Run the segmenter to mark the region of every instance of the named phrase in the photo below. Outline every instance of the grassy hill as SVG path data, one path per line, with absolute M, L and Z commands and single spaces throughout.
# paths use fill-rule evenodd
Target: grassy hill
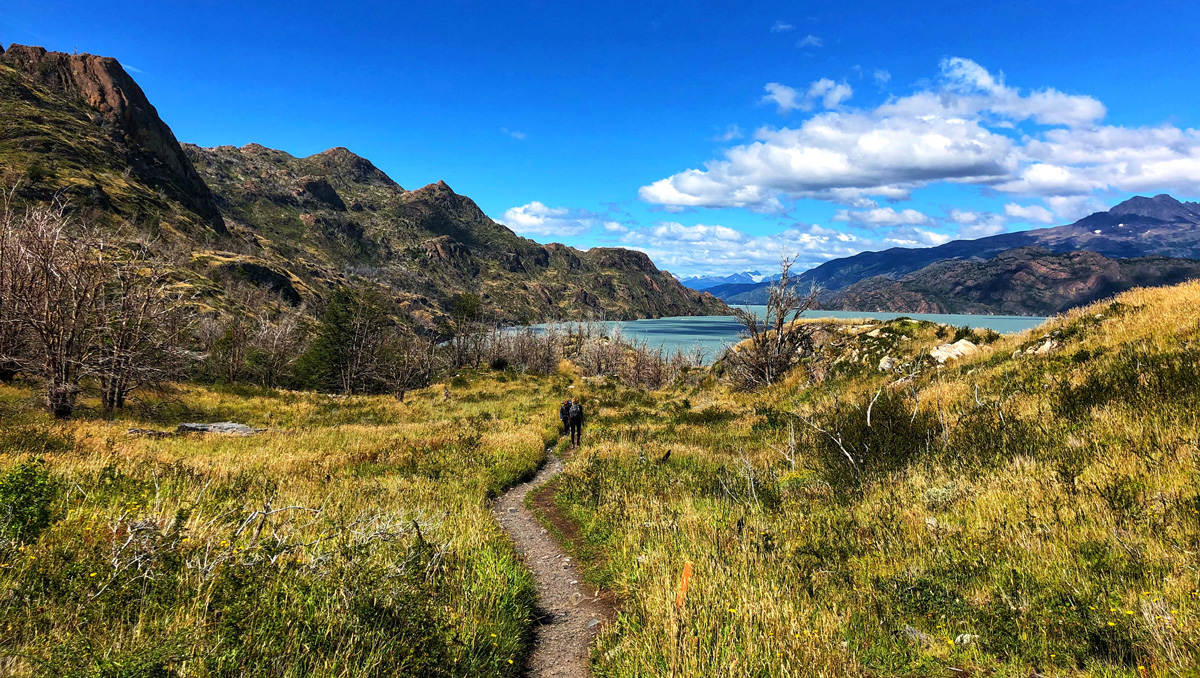
M 714 297 L 687 289 L 640 252 L 605 247 L 584 251 L 558 244 L 542 245 L 521 237 L 487 217 L 469 198 L 457 194 L 442 182 L 407 192 L 367 160 L 339 147 L 304 159 L 256 145 L 207 149 L 180 145 L 139 87 L 115 59 L 14 45 L 0 55 L 0 178 L 24 204 L 65 199 L 80 218 L 120 238 L 150 240 L 158 261 L 192 286 L 208 308 L 232 308 L 226 297 L 233 286 L 248 285 L 268 290 L 279 303 L 320 305 L 337 290 L 352 286 L 374 287 L 395 301 L 407 323 L 433 331 L 459 293 L 481 296 L 484 316 L 497 322 L 531 322 L 562 319 L 618 319 L 727 313 L 727 307 Z
M 35 410 L 30 388 L 0 387 L 0 500 L 13 512 L 0 543 L 0 663 L 10 675 L 519 675 L 534 623 L 531 581 L 486 510 L 486 498 L 533 471 L 554 439 L 555 402 L 566 393 L 581 394 L 590 413 L 583 445 L 538 503 L 581 561 L 591 583 L 611 589 L 623 607 L 617 622 L 603 629 L 592 654 L 595 675 L 866 676 L 896 675 L 1099 676 L 1191 675 L 1200 655 L 1200 462 L 1199 283 L 1169 288 L 1139 289 L 1070 313 L 1024 334 L 994 338 L 957 331 L 984 346 L 978 355 L 938 367 L 928 350 L 957 337 L 952 328 L 909 320 L 825 325 L 821 352 L 782 383 L 755 395 L 728 390 L 718 368 L 685 372 L 670 388 L 650 392 L 610 378 L 579 378 L 569 364 L 546 378 L 480 370 L 410 395 L 407 406 L 388 399 L 184 386 L 173 396 L 148 397 L 121 415 L 55 422 Z M 126 436 L 125 429 L 224 418 L 270 429 L 250 438 Z M 689 560 L 695 573 L 680 599 L 681 576 Z M 879 371 L 885 355 L 898 367 Z

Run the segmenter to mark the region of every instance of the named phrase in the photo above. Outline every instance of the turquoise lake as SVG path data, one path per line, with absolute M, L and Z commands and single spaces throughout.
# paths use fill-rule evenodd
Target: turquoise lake
M 703 352 L 705 362 L 711 362 L 729 345 L 740 340 L 741 325 L 732 316 L 688 316 L 628 321 L 610 321 L 594 323 L 604 326 L 608 332 L 619 332 L 626 338 L 639 340 L 653 346 L 661 346 L 669 352 L 679 349 L 690 351 L 698 348 Z M 802 317 L 822 317 L 842 319 L 866 318 L 883 320 L 905 317 L 957 326 L 968 326 L 974 328 L 988 328 L 1001 333 L 1014 333 L 1040 325 L 1047 318 L 1026 316 L 894 313 L 875 313 L 836 311 L 807 311 Z M 761 317 L 764 306 L 746 306 L 751 310 Z

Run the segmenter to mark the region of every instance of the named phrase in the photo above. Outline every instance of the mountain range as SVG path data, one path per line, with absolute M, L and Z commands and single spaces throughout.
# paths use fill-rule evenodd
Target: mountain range
M 893 248 L 829 261 L 799 275 L 800 283 L 819 286 L 822 308 L 868 311 L 1005 313 L 1039 315 L 1057 312 L 1136 285 L 1167 284 L 1197 277 L 1194 259 L 1200 259 L 1200 203 L 1180 201 L 1166 194 L 1149 197 L 1135 196 L 1104 212 L 1097 212 L 1068 225 L 1009 233 L 972 240 L 957 240 L 932 248 Z M 762 304 L 766 300 L 769 283 L 715 285 L 706 290 L 732 304 Z
M 755 270 L 721 276 L 717 275 L 704 275 L 679 278 L 680 282 L 691 289 L 700 290 L 705 290 L 722 285 L 755 284 L 778 279 L 779 275 L 768 275 Z
M 225 306 L 230 285 L 242 284 L 262 288 L 283 303 L 319 302 L 336 289 L 353 284 L 379 287 L 395 300 L 413 324 L 433 329 L 459 293 L 479 295 L 485 315 L 496 321 L 521 323 L 560 319 L 618 319 L 727 313 L 728 307 L 711 295 L 686 288 L 642 253 L 618 248 L 579 249 L 527 240 L 487 217 L 473 201 L 440 182 L 407 191 L 366 159 L 340 147 L 302 158 L 255 144 L 207 148 L 180 143 L 137 84 L 114 58 L 64 53 L 15 44 L 0 52 L 0 179 L 28 203 L 64 198 L 81 218 L 97 226 L 150 239 L 164 262 L 212 308 Z

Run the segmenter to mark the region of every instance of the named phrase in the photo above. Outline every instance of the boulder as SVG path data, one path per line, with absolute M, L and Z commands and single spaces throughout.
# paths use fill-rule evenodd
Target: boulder
M 885 356 L 879 361 L 878 370 L 882 372 L 893 372 L 898 363 L 897 360 L 889 356 Z
M 965 338 L 956 342 L 939 345 L 930 351 L 930 355 L 940 364 L 944 364 L 949 361 L 956 360 L 975 354 L 981 351 L 980 347 Z

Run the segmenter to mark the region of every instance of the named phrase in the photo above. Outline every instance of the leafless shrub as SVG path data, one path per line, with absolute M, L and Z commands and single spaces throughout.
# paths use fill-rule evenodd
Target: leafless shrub
M 804 356 L 813 350 L 812 326 L 794 322 L 803 311 L 816 307 L 817 291 L 814 287 L 806 294 L 799 294 L 790 270 L 795 258 L 784 258 L 781 264 L 781 278 L 770 289 L 764 317 L 761 321 L 748 309 L 735 309 L 735 315 L 744 328 L 745 339 L 740 345 L 729 350 L 724 359 L 735 384 L 741 388 L 755 390 L 773 384 Z

